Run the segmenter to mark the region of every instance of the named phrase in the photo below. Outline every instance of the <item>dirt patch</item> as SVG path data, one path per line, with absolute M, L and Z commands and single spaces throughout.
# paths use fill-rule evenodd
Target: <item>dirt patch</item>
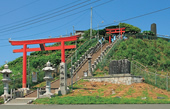
M 136 83 L 129 85 L 123 85 L 115 84 L 104 82 L 90 82 L 86 81 L 82 82 L 83 81 L 79 82 L 78 83 L 75 88 L 74 86 L 74 90 L 67 95 L 65 96 L 80 96 L 78 95 L 85 96 L 95 96 L 93 95 L 104 97 L 116 97 L 116 96 L 128 98 L 134 97 L 132 98 L 143 97 L 147 97 L 151 98 L 156 99 L 158 95 L 162 95 L 168 97 L 169 100 L 170 96 L 170 92 L 166 91 L 145 83 Z M 82 87 L 79 87 L 80 86 Z
M 95 71 L 98 72 L 102 73 L 104 72 L 99 69 L 99 68 Z

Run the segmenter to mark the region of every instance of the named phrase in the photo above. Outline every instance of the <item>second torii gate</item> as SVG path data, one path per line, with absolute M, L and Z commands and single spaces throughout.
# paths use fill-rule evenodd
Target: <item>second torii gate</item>
M 80 36 L 78 35 L 69 37 L 58 38 L 54 38 L 42 39 L 32 40 L 18 41 L 14 41 L 10 40 L 8 41 L 12 44 L 11 45 L 17 46 L 15 45 L 23 45 L 23 48 L 21 49 L 17 49 L 13 50 L 14 53 L 23 52 L 23 73 L 22 84 L 22 88 L 26 88 L 27 80 L 26 76 L 27 74 L 27 52 L 40 51 L 55 50 L 61 50 L 61 62 L 64 62 L 65 64 L 65 49 L 71 49 L 76 48 L 76 45 L 65 45 L 65 42 L 70 41 L 75 41 L 78 39 L 76 38 Z M 45 44 L 46 43 L 54 43 L 57 42 L 61 42 L 61 46 L 46 47 Z M 40 46 L 40 48 L 27 48 L 27 45 L 31 45 L 34 44 L 39 44 Z
M 125 31 L 125 28 L 114 28 L 110 29 L 106 29 L 106 31 L 109 31 L 105 33 L 109 34 L 116 33 L 120 33 L 121 34 L 121 38 L 122 40 L 122 35 Z M 109 43 L 111 43 L 111 36 L 109 36 Z

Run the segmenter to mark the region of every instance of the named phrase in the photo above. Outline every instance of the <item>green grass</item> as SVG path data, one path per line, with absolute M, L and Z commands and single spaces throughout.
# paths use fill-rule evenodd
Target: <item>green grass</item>
M 142 95 L 148 98 L 148 93 L 147 88 L 146 90 L 142 92 Z
M 99 94 L 97 95 L 99 96 L 103 96 L 104 95 L 104 91 L 106 91 L 102 88 L 97 90 Z
M 0 97 L 0 104 L 3 104 L 4 103 L 4 99 Z
M 73 87 L 78 88 L 83 88 L 84 86 L 80 83 L 87 82 L 88 82 L 88 80 L 84 80 L 82 79 L 78 81 L 79 82 L 74 83 Z M 70 87 L 71 87 L 71 86 L 70 85 Z
M 127 93 L 123 96 L 130 95 L 133 93 L 135 93 L 135 89 L 134 91 L 133 88 L 129 88 L 128 92 L 125 92 Z
M 163 94 L 157 94 L 159 93 L 155 94 L 159 97 L 165 97 L 163 98 L 168 99 L 168 96 L 167 96 Z
M 156 100 L 149 98 L 145 100 L 143 100 L 139 98 L 117 98 L 107 97 L 91 96 L 68 96 L 64 97 L 60 96 L 57 96 L 53 97 L 51 99 L 47 98 L 38 99 L 33 102 L 33 104 L 169 104 L 170 102 L 170 100 L 167 99 L 159 100 L 156 99 Z

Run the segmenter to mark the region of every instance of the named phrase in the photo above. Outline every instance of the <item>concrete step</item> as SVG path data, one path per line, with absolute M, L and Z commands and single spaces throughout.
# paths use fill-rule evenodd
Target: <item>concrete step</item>
M 17 99 L 13 99 L 9 101 L 10 102 L 3 104 L 6 105 L 18 105 L 16 104 L 21 105 L 25 105 L 31 100 L 35 100 L 37 98 L 15 98 Z

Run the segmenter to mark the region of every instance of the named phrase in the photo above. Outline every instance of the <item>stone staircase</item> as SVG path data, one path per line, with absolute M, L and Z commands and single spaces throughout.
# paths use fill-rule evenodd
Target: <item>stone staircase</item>
M 95 59 L 99 57 L 101 54 L 101 46 L 98 42 L 95 47 L 91 48 L 84 53 L 80 59 L 79 61 L 78 59 L 79 62 L 74 63 L 79 65 L 74 65 L 73 71 L 74 69 L 73 79 L 73 83 L 74 83 L 80 79 L 84 76 L 83 71 L 87 70 L 88 68 L 87 55 L 90 54 L 91 54 L 92 57 L 91 62 L 92 63 L 94 63 Z M 60 87 L 60 81 L 59 79 L 57 80 L 52 82 L 51 85 L 51 92 L 54 93 L 56 92 L 54 91 Z M 25 98 L 37 97 L 37 91 L 34 91 L 30 93 L 25 96 Z M 106 43 L 107 44 L 103 44 L 102 49 L 102 50 L 106 52 L 107 51 L 105 50 L 110 48 L 112 44 Z M 71 85 L 71 78 L 67 78 L 67 84 L 68 86 Z M 44 87 L 41 88 L 44 89 L 45 89 L 45 85 Z

